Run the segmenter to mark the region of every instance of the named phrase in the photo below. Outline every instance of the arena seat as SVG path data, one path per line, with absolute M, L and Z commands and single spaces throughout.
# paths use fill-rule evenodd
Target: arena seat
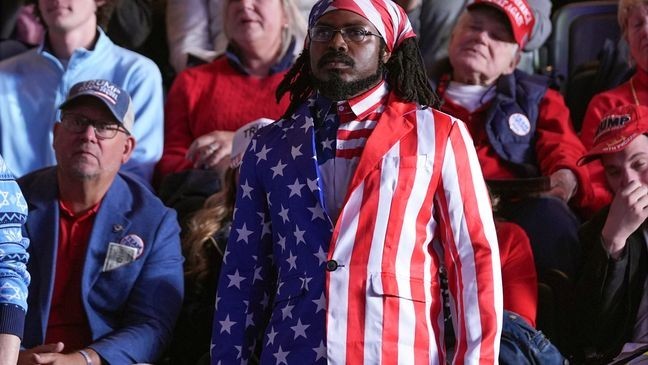
M 628 68 L 625 63 L 626 53 L 620 49 L 624 46 L 617 20 L 618 0 L 598 0 L 570 3 L 556 10 L 552 16 L 553 33 L 545 45 L 546 63 L 542 69 L 544 73 L 550 75 L 563 95 L 570 110 L 575 129 L 580 130 L 581 122 L 590 99 L 594 94 L 618 85 L 623 80 Z
M 553 68 L 554 72 L 567 81 L 570 74 L 580 65 L 596 59 L 607 38 L 616 42 L 620 37 L 620 32 L 617 22 L 617 12 L 618 0 L 598 0 L 596 1 L 586 1 L 568 4 L 556 10 L 552 17 L 553 29 L 552 34 L 546 45 L 548 56 L 548 66 Z

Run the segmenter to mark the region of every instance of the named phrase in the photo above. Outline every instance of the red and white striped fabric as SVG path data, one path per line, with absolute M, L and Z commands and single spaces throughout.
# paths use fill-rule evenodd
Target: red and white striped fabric
M 404 39 L 416 36 L 406 13 L 401 7 L 391 0 L 321 0 L 312 7 L 309 17 L 309 29 L 313 26 L 321 16 L 331 11 L 338 10 L 347 10 L 358 14 L 369 20 L 376 28 L 385 41 L 388 49 L 390 52 L 399 46 Z
M 322 183 L 323 169 L 318 163 L 315 124 L 318 115 L 314 97 L 288 117 L 259 130 L 244 155 L 232 230 L 220 274 L 212 339 L 212 365 L 243 364 L 249 360 L 262 332 L 260 363 L 282 365 L 305 364 L 444 364 L 448 358 L 459 364 L 496 364 L 502 323 L 502 289 L 498 246 L 488 195 L 471 138 L 462 122 L 438 111 L 403 102 L 392 92 L 380 97 L 380 87 L 350 102 L 357 123 L 375 124 L 362 149 L 353 174 L 337 220 L 327 214 L 326 201 L 331 194 L 330 184 Z M 454 354 L 444 353 L 442 301 L 438 272 L 442 266 L 447 269 L 458 342 Z M 350 133 L 362 133 L 367 128 L 353 129 Z M 364 141 L 361 136 L 347 141 Z
M 342 111 L 338 106 L 340 123 L 337 133 L 337 140 L 336 157 L 350 159 L 359 158 L 366 142 L 376 125 L 378 119 L 384 110 L 385 104 L 389 91 L 384 80 L 375 87 L 366 95 L 361 98 L 356 98 L 343 102 Z
M 457 338 L 454 364 L 484 364 L 497 362 L 502 316 L 502 293 L 500 267 L 496 237 L 488 195 L 471 139 L 462 122 L 433 109 L 415 109 L 414 105 L 395 101 L 393 95 L 366 144 L 334 231 L 328 258 L 337 262 L 343 268 L 327 273 L 327 356 L 329 364 L 443 364 L 449 356 L 444 353 L 442 301 L 437 272 L 442 264 L 448 271 Z
M 329 137 L 335 142 L 334 154 L 330 157 L 324 155 L 318 156 L 318 160 L 326 204 L 326 209 L 332 220 L 336 221 L 347 194 L 347 188 L 354 173 L 367 140 L 375 127 L 378 119 L 384 110 L 389 92 L 386 83 L 382 81 L 366 93 L 346 101 L 337 102 L 335 106 L 339 126 L 334 135 Z

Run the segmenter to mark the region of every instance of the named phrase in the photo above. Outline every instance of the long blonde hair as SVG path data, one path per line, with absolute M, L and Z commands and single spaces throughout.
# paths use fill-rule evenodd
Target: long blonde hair
M 202 208 L 189 219 L 187 226 L 188 232 L 183 236 L 182 246 L 185 257 L 185 278 L 200 281 L 206 279 L 214 266 L 210 259 L 213 255 L 209 253 L 216 251 L 220 259 L 224 253 L 213 236 L 227 224 L 232 221 L 236 191 L 237 169 L 228 168 L 224 175 L 222 189 L 211 195 L 205 202 Z

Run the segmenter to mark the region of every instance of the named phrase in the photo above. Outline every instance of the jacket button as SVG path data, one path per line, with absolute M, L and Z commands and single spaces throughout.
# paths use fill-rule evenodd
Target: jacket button
M 326 270 L 329 271 L 335 271 L 338 267 L 339 266 L 338 263 L 334 260 L 330 260 L 326 262 Z

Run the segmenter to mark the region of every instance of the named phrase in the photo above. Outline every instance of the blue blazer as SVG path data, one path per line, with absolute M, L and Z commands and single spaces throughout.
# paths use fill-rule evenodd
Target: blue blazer
M 107 192 L 97 213 L 88 244 L 83 270 L 81 286 L 83 306 L 87 315 L 93 340 L 90 346 L 109 364 L 130 364 L 140 362 L 153 362 L 158 359 L 171 339 L 174 326 L 182 304 L 183 292 L 183 274 L 178 225 L 175 212 L 167 207 L 145 187 L 133 178 L 120 172 Z M 59 230 L 58 186 L 55 166 L 28 174 L 17 180 L 29 205 L 29 217 L 24 234 L 34 242 L 29 248 L 30 258 L 28 268 L 33 280 L 29 289 L 28 308 L 22 345 L 28 348 L 42 344 L 45 338 L 53 291 Z M 134 261 L 110 271 L 102 272 L 110 241 L 118 243 L 129 234 L 138 235 L 144 243 L 143 251 Z

